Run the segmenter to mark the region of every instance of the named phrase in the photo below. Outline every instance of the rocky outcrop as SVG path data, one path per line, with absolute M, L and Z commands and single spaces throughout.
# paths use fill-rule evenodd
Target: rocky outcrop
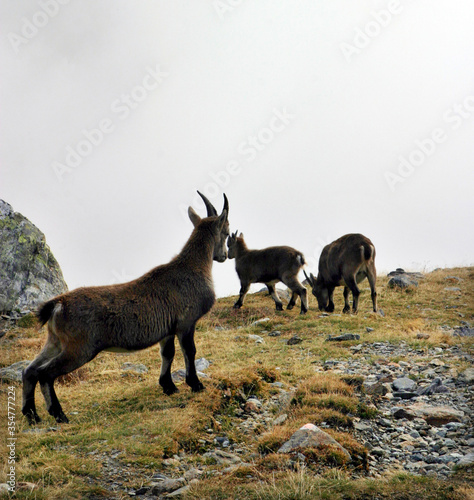
M 0 199 L 0 313 L 23 312 L 33 310 L 42 302 L 68 290 L 59 265 L 46 243 L 44 234 L 26 218 L 19 213 L 15 212 L 9 204 Z

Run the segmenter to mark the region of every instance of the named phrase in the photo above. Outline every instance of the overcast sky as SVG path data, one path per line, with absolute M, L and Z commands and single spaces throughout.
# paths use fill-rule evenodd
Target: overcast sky
M 190 204 L 204 216 L 204 207 L 195 190 L 206 192 L 220 212 L 223 191 L 229 196 L 231 229 L 244 232 L 249 248 L 288 244 L 302 251 L 314 272 L 322 247 L 345 233 L 360 232 L 372 239 L 377 251 L 376 264 L 380 274 L 398 267 L 417 270 L 473 264 L 474 64 L 473 0 L 299 0 L 69 0 L 4 0 L 0 3 L 1 45 L 0 197 L 42 229 L 70 288 L 111 283 L 135 278 L 178 253 L 193 229 L 184 211 Z M 239 285 L 232 261 L 214 264 L 214 278 L 218 295 L 238 294 Z

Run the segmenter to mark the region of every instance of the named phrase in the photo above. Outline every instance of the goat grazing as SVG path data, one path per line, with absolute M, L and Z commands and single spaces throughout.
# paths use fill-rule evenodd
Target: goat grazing
M 233 308 L 240 308 L 252 283 L 263 283 L 267 286 L 268 290 L 276 305 L 276 310 L 283 310 L 282 303 L 275 289 L 275 284 L 281 281 L 292 290 L 292 295 L 286 309 L 293 309 L 298 295 L 301 300 L 301 315 L 307 312 L 307 290 L 299 281 L 297 277 L 299 271 L 305 263 L 303 254 L 293 248 L 286 246 L 276 246 L 258 250 L 249 250 L 245 243 L 243 234 L 235 232 L 227 240 L 229 259 L 236 258 L 236 271 L 240 280 L 241 286 L 239 298 Z
M 171 377 L 171 366 L 175 352 L 175 336 L 179 340 L 186 366 L 186 382 L 194 392 L 205 389 L 196 374 L 194 332 L 196 322 L 211 309 L 215 301 L 215 296 L 212 278 L 212 261 L 224 262 L 227 257 L 225 242 L 229 234 L 228 213 L 228 200 L 224 194 L 224 208 L 219 216 L 208 200 L 199 192 L 207 207 L 208 217 L 202 219 L 190 206 L 188 210 L 189 217 L 194 226 L 193 232 L 179 254 L 167 264 L 156 267 L 138 279 L 118 285 L 80 288 L 58 296 L 43 304 L 37 313 L 41 326 L 48 322 L 48 337 L 42 351 L 23 372 L 23 403 L 22 412 L 31 424 L 41 421 L 35 407 L 34 393 L 38 380 L 49 412 L 59 422 L 68 422 L 54 390 L 54 382 L 57 377 L 69 373 L 90 361 L 101 351 L 132 352 L 160 343 L 162 363 L 159 381 L 165 394 L 170 395 L 178 391 Z
M 336 286 L 344 286 L 344 296 L 345 304 L 342 313 L 349 313 L 350 307 L 348 298 L 350 289 L 353 296 L 353 314 L 358 312 L 358 300 L 360 292 L 357 284 L 367 278 L 371 289 L 371 295 L 373 306 L 373 311 L 377 312 L 375 254 L 375 247 L 369 239 L 361 234 L 347 234 L 324 247 L 319 260 L 319 271 L 316 279 L 311 272 L 309 277 L 305 275 L 312 288 L 312 293 L 317 298 L 319 309 L 329 312 L 334 312 L 333 292 Z

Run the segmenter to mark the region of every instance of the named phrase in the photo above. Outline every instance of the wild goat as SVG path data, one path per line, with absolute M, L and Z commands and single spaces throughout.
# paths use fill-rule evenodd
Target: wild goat
M 207 205 L 208 217 L 202 219 L 190 206 L 187 213 L 195 228 L 180 253 L 167 264 L 156 267 L 138 279 L 118 285 L 80 288 L 58 296 L 43 304 L 37 313 L 41 326 L 48 322 L 48 338 L 40 354 L 23 372 L 23 413 L 31 424 L 41 421 L 35 409 L 34 393 L 38 380 L 49 411 L 57 422 L 68 422 L 54 390 L 55 379 L 76 369 L 90 361 L 101 351 L 131 352 L 147 348 L 159 342 L 161 346 L 162 365 L 159 381 L 165 394 L 170 395 L 178 391 L 171 377 L 171 366 L 175 352 L 175 336 L 179 340 L 186 366 L 186 382 L 194 392 L 205 389 L 196 374 L 194 332 L 196 322 L 211 309 L 215 301 L 212 277 L 212 261 L 224 262 L 227 257 L 225 242 L 229 232 L 228 216 L 229 206 L 225 194 L 223 212 L 218 217 L 216 210 L 203 195 L 199 193 Z
M 377 311 L 376 285 L 375 248 L 369 239 L 361 234 L 347 234 L 324 247 L 319 260 L 319 272 L 316 279 L 311 272 L 309 277 L 305 275 L 312 288 L 312 292 L 317 298 L 319 309 L 329 312 L 334 312 L 333 292 L 336 286 L 344 286 L 344 296 L 345 304 L 342 313 L 349 313 L 350 307 L 348 298 L 350 289 L 353 296 L 353 314 L 358 312 L 358 301 L 360 292 L 357 284 L 361 282 L 367 277 L 370 285 L 373 311 Z
M 276 310 L 283 310 L 282 303 L 275 289 L 275 284 L 281 281 L 293 291 L 286 309 L 293 309 L 298 295 L 301 300 L 301 315 L 307 312 L 307 290 L 299 281 L 297 277 L 299 271 L 305 263 L 303 254 L 293 248 L 286 246 L 276 246 L 258 250 L 249 250 L 245 243 L 243 234 L 235 232 L 227 240 L 229 259 L 236 258 L 236 271 L 241 283 L 240 296 L 233 308 L 240 308 L 252 283 L 263 283 L 267 286 L 268 290 L 276 305 Z

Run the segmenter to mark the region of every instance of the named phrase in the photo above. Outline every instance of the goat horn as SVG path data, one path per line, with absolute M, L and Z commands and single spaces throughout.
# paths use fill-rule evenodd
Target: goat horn
M 227 214 L 227 218 L 228 217 L 229 211 L 229 203 L 227 198 L 225 194 L 225 193 L 223 194 L 224 198 L 224 205 L 223 210 L 226 210 Z
M 200 196 L 203 200 L 205 204 L 207 209 L 207 213 L 208 217 L 211 216 L 216 216 L 218 215 L 216 210 L 214 206 L 211 203 L 206 196 L 201 193 L 202 192 L 197 191 Z
M 313 286 L 313 280 L 307 275 L 305 270 L 303 270 L 304 274 L 306 278 L 306 279 L 311 286 Z

